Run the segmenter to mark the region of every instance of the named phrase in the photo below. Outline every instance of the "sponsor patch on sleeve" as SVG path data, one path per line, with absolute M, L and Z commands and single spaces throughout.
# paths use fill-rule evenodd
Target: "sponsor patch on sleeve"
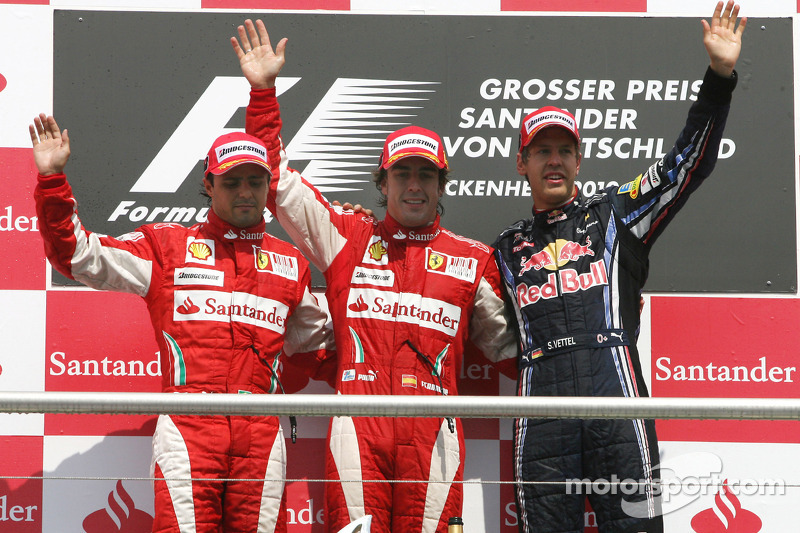
M 647 173 L 641 178 L 640 189 L 641 194 L 643 195 L 660 186 L 661 182 L 660 176 L 658 174 L 657 169 L 657 165 L 652 165 L 649 169 Z
M 629 194 L 632 199 L 638 198 L 642 176 L 641 173 L 637 178 L 630 182 L 624 184 L 619 187 L 618 191 L 618 195 Z

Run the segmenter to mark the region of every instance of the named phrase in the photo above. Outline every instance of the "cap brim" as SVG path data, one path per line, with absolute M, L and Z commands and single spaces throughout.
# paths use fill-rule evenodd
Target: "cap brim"
M 542 131 L 549 128 L 555 127 L 560 128 L 568 132 L 571 136 L 576 142 L 580 143 L 580 138 L 576 136 L 575 132 L 570 128 L 563 124 L 559 123 L 548 123 L 550 124 L 545 124 L 533 130 L 530 135 L 527 136 L 527 141 L 521 144 L 519 150 L 520 152 L 532 142 L 536 135 L 537 135 Z
M 411 151 L 405 152 L 398 153 L 386 160 L 381 166 L 381 168 L 388 169 L 400 160 L 412 157 L 422 157 L 431 161 L 437 168 L 442 169 L 446 168 L 446 162 L 441 160 L 429 152 L 424 152 Z
M 260 160 L 247 158 L 242 158 L 223 162 L 215 167 L 208 170 L 206 174 L 220 175 L 240 165 L 250 163 L 258 165 L 266 169 L 271 177 L 272 175 L 272 170 L 267 164 Z

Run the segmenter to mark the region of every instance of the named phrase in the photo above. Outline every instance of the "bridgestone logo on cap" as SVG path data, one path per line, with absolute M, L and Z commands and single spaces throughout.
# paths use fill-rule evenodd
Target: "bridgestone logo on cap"
M 393 156 L 398 151 L 410 148 L 420 148 L 437 155 L 439 151 L 439 143 L 429 137 L 412 134 L 410 135 L 404 135 L 392 141 L 388 147 L 389 157 Z
M 530 134 L 536 128 L 544 125 L 544 123 L 551 123 L 562 124 L 572 131 L 576 130 L 575 122 L 567 115 L 560 113 L 550 112 L 541 115 L 535 116 L 525 123 L 526 134 Z
M 239 141 L 222 145 L 216 148 L 216 155 L 217 159 L 220 163 L 225 160 L 230 158 L 237 157 L 243 154 L 254 155 L 266 163 L 266 152 L 263 147 L 255 143 L 244 141 Z

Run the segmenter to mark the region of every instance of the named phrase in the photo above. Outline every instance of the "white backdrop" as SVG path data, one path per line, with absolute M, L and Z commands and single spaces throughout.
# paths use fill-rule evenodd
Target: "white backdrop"
M 101 294 L 82 289 L 52 287 L 37 228 L 32 198 L 35 175 L 31 161 L 27 126 L 38 111 L 53 112 L 53 9 L 181 11 L 271 9 L 327 9 L 356 12 L 417 14 L 438 13 L 488 15 L 500 13 L 551 14 L 554 5 L 576 6 L 569 14 L 708 16 L 714 4 L 692 0 L 580 0 L 572 2 L 540 0 L 390 1 L 371 0 L 231 1 L 85 1 L 78 3 L 56 0 L 49 2 L 0 3 L 0 179 L 0 245 L 0 391 L 87 390 L 157 391 L 158 377 L 99 375 L 84 372 L 83 360 L 153 361 L 156 350 L 144 305 L 129 296 Z M 143 533 L 152 510 L 152 491 L 148 477 L 152 417 L 0 415 L 0 530 L 12 532 L 96 532 L 99 513 L 125 531 Z M 709 336 L 739 339 L 708 357 L 718 366 L 729 360 L 752 369 L 765 357 L 793 369 L 798 341 L 795 325 L 800 317 L 800 302 L 794 296 L 647 294 L 639 346 L 653 395 L 800 397 L 797 372 L 782 382 L 719 382 L 707 376 L 682 379 L 677 372 L 657 374 L 656 359 L 689 366 L 699 355 L 681 347 L 696 341 L 700 346 Z M 774 480 L 796 486 L 800 480 L 795 464 L 800 438 L 798 423 L 737 423 L 676 422 L 659 425 L 663 463 L 681 482 L 699 475 L 705 479 Z M 668 532 L 719 532 L 720 515 L 743 531 L 782 532 L 796 530 L 797 487 L 787 487 L 783 495 L 742 490 L 721 510 L 716 489 L 678 495 L 665 507 Z M 511 480 L 510 421 L 473 421 L 468 428 L 466 480 Z M 488 484 L 466 486 L 465 531 L 517 531 L 510 486 Z M 300 418 L 300 443 L 289 446 L 291 479 L 320 479 L 326 421 Z M 321 485 L 300 481 L 289 484 L 290 532 L 321 531 Z M 753 0 L 743 5 L 743 15 L 793 17 L 796 37 L 799 2 L 786 0 Z M 482 393 L 513 394 L 514 384 L 493 374 L 488 382 L 470 384 Z M 797 103 L 797 37 L 793 50 L 775 50 L 795 72 L 795 99 Z M 330 393 L 328 386 L 311 383 L 304 393 Z M 698 315 L 674 311 L 700 308 L 715 311 Z M 681 342 L 673 342 L 674 331 L 681 331 Z M 763 341 L 764 327 L 769 327 L 769 342 Z

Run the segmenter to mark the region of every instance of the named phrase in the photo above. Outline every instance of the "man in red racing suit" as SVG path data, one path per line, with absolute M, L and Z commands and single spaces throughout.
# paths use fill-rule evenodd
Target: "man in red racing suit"
M 247 131 L 265 141 L 279 170 L 273 178 L 267 206 L 301 250 L 323 272 L 328 286 L 326 292 L 337 344 L 338 368 L 335 386 L 338 394 L 456 395 L 464 347 L 468 335 L 490 360 L 513 362 L 519 350 L 507 324 L 498 271 L 489 246 L 455 234 L 441 227 L 437 207 L 445 185 L 447 163 L 441 139 L 434 132 L 413 126 L 399 130 L 387 137 L 376 181 L 387 202 L 387 217 L 382 221 L 333 206 L 315 188 L 289 167 L 278 136 L 282 126 L 273 82 L 284 62 L 285 39 L 273 53 L 263 22 L 257 21 L 258 31 L 250 20 L 238 28 L 242 46 L 232 39 L 244 73 L 253 88 L 246 118 Z M 334 532 L 364 515 L 372 515 L 374 531 L 445 532 L 449 516 L 461 516 L 464 445 L 461 422 L 453 419 L 356 417 L 333 417 L 328 433 L 327 479 L 349 482 L 326 484 L 327 529 Z M 384 483 L 388 480 L 419 481 L 415 483 Z
M 35 160 L 39 171 L 35 200 L 46 252 L 53 267 L 66 276 L 96 289 L 134 293 L 145 299 L 160 351 L 163 391 L 187 393 L 281 393 L 280 377 L 283 358 L 295 354 L 312 365 L 332 340 L 325 327 L 326 316 L 309 290 L 310 277 L 307 262 L 294 247 L 266 233 L 263 212 L 270 171 L 263 142 L 239 132 L 221 136 L 208 154 L 204 184 L 212 202 L 207 221 L 188 228 L 174 223 L 149 224 L 118 238 L 92 233 L 80 225 L 76 202 L 63 170 L 69 155 L 68 131 L 61 133 L 53 117 L 39 116 L 30 128 Z M 160 415 L 153 440 L 153 468 L 155 499 L 154 532 L 262 532 L 286 531 L 284 485 L 285 473 L 285 444 L 278 417 Z M 217 478 L 244 480 L 221 482 Z

